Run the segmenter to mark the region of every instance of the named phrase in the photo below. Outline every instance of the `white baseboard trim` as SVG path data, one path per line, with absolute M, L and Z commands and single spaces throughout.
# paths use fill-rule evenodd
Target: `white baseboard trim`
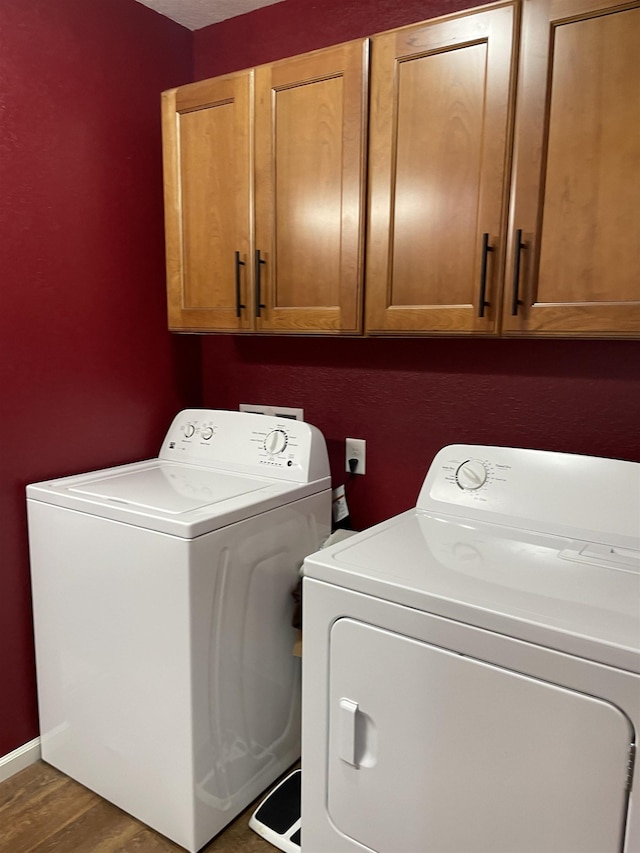
M 18 748 L 4 756 L 0 757 L 0 782 L 4 781 L 25 768 L 39 760 L 41 756 L 40 741 L 38 737 Z

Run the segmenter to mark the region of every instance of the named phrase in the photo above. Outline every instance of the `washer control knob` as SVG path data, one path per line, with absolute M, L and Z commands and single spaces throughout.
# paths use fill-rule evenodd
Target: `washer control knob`
M 285 431 L 280 429 L 275 429 L 268 433 L 264 442 L 264 448 L 268 453 L 273 455 L 281 453 L 286 448 L 288 441 L 288 437 Z
M 195 427 L 194 425 L 189 423 L 184 428 L 184 432 L 186 437 L 188 438 L 192 437 L 195 433 Z
M 201 434 L 202 439 L 206 440 L 210 440 L 214 433 L 213 427 L 207 426 L 202 429 Z
M 461 489 L 468 490 L 475 490 L 481 488 L 485 483 L 487 479 L 487 470 L 484 464 L 478 460 L 467 460 L 460 465 L 457 470 L 455 475 L 457 484 Z

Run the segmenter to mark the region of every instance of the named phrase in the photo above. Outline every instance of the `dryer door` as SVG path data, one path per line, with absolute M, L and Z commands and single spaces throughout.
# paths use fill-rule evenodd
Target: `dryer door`
M 343 834 L 379 853 L 619 853 L 622 846 L 627 806 L 627 763 L 633 732 L 628 717 L 607 702 L 347 618 L 336 621 L 331 632 L 330 681 L 330 717 L 327 803 L 331 819 Z

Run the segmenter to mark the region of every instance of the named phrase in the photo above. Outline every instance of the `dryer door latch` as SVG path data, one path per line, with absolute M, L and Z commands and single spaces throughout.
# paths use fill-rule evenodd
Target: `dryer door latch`
M 339 702 L 339 737 L 338 754 L 341 760 L 355 767 L 358 766 L 356 758 L 356 733 L 358 709 L 358 703 L 346 698 L 341 698 Z

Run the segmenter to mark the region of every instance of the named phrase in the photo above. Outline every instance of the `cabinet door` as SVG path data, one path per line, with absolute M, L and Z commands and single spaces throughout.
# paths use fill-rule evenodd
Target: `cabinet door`
M 499 7 L 385 33 L 372 39 L 372 85 L 369 166 L 369 222 L 366 281 L 366 326 L 369 333 L 441 332 L 446 333 L 489 333 L 496 332 L 504 251 L 513 55 L 516 11 L 511 3 Z
M 514 186 L 507 267 L 509 280 L 504 305 L 503 329 L 508 332 L 590 336 L 619 334 L 631 336 L 640 334 L 640 266 L 638 246 L 640 219 L 640 10 L 637 3 L 606 10 L 607 0 L 541 0 L 525 4 L 522 53 L 515 135 Z
M 361 331 L 365 114 L 367 42 L 356 41 L 256 69 L 255 143 L 256 177 L 256 273 L 260 283 L 256 291 L 256 328 L 262 331 L 352 333 Z
M 178 331 L 238 331 L 251 328 L 253 315 L 249 308 L 253 272 L 251 249 L 252 168 L 251 157 L 251 104 L 252 70 L 192 84 L 163 93 L 163 122 L 166 242 L 169 328 Z

